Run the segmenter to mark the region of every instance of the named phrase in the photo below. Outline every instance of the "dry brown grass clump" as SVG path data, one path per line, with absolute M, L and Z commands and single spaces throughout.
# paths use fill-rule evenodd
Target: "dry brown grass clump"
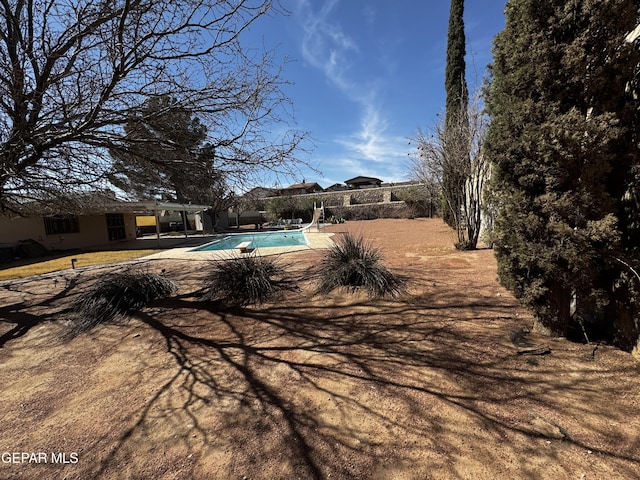
M 211 272 L 208 278 L 203 297 L 205 300 L 218 301 L 231 306 L 243 306 L 261 304 L 274 299 L 283 292 L 294 288 L 293 283 L 287 278 L 285 268 L 270 258 L 253 255 L 245 255 L 221 262 L 211 262 Z
M 72 316 L 69 328 L 64 332 L 63 337 L 72 338 L 101 324 L 112 322 L 133 312 L 141 310 L 152 301 L 170 296 L 178 290 L 176 283 L 160 275 L 143 272 L 119 272 L 108 275 L 99 280 L 88 290 L 80 294 L 71 307 Z
M 364 288 L 372 297 L 395 296 L 403 291 L 404 281 L 398 276 L 387 268 L 382 262 L 383 258 L 380 250 L 369 243 L 362 236 L 356 237 L 347 232 L 327 253 L 319 272 L 319 293 L 326 294 L 340 287 L 352 289 Z

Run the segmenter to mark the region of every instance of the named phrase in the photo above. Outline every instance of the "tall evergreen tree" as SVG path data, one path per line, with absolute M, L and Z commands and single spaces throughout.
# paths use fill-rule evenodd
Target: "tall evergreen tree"
M 540 326 L 554 334 L 565 335 L 574 326 L 581 332 L 589 331 L 589 327 L 608 327 L 611 333 L 618 318 L 632 318 L 637 313 L 639 278 L 634 278 L 640 258 L 637 245 L 640 227 L 634 220 L 638 213 L 636 193 L 640 184 L 638 144 L 639 109 L 629 84 L 640 61 L 639 50 L 623 40 L 636 25 L 638 17 L 638 0 L 548 0 L 511 0 L 506 4 L 506 27 L 494 40 L 493 79 L 486 93 L 491 122 L 485 147 L 492 163 L 492 196 L 498 212 L 495 224 L 495 249 L 501 281 L 525 304 L 533 308 Z M 632 321 L 627 337 L 638 337 Z
M 206 144 L 207 129 L 191 111 L 169 96 L 163 95 L 150 98 L 129 119 L 125 127 L 125 138 L 122 146 L 118 149 L 112 148 L 111 153 L 114 160 L 111 180 L 115 185 L 139 199 L 159 199 L 212 205 L 223 195 L 224 183 L 220 172 L 216 172 L 214 168 L 215 153 L 213 148 Z
M 465 227 L 459 223 L 461 209 L 465 205 L 464 190 L 465 184 L 468 180 L 467 168 L 470 144 L 467 112 L 468 108 L 468 90 L 466 82 L 466 66 L 465 62 L 466 46 L 466 41 L 464 29 L 464 0 L 451 0 L 448 33 L 445 78 L 446 104 L 445 119 L 442 140 L 446 160 L 444 164 L 442 175 L 443 201 L 443 219 L 453 228 L 459 231 Z M 459 247 L 466 248 L 466 244 Z
M 468 104 L 468 90 L 466 80 L 466 65 L 465 61 L 466 49 L 466 40 L 464 26 L 464 0 L 451 0 L 447 42 L 446 63 L 445 80 L 446 102 L 445 125 L 450 126 L 457 123 L 460 116 L 466 115 Z

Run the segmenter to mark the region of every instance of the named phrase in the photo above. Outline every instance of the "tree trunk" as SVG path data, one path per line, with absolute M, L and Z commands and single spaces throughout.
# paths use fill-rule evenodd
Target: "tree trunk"
M 639 338 L 635 347 L 632 351 L 632 356 L 637 359 L 636 360 L 640 361 L 640 338 Z
M 559 282 L 553 282 L 550 287 L 550 293 L 548 298 L 549 306 L 548 312 L 536 319 L 534 326 L 534 331 L 551 336 L 566 337 L 570 320 L 570 309 L 571 291 Z
M 640 360 L 640 325 L 638 322 L 638 314 L 640 313 L 627 302 L 623 302 L 619 300 L 612 300 L 606 308 L 606 317 L 612 325 L 608 325 L 612 332 L 618 346 L 627 351 L 635 351 Z

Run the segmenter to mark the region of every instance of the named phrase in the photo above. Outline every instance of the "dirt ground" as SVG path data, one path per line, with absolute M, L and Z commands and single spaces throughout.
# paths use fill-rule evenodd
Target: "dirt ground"
M 361 293 L 338 292 L 324 297 L 313 296 L 313 269 L 323 260 L 320 250 L 280 256 L 302 289 L 273 304 L 232 311 L 219 311 L 193 297 L 207 271 L 207 262 L 154 261 L 145 268 L 160 271 L 181 284 L 178 297 L 156 303 L 123 324 L 102 326 L 65 344 L 58 339 L 70 300 L 104 270 L 65 272 L 55 276 L 0 287 L 0 479 L 478 479 L 640 479 L 640 362 L 611 346 L 578 344 L 527 332 L 534 320 L 496 280 L 496 266 L 491 249 L 460 253 L 452 249 L 452 233 L 437 219 L 359 221 L 327 227 L 327 231 L 362 233 L 384 252 L 387 266 L 409 278 L 408 293 L 400 299 L 371 301 Z M 551 348 L 547 355 L 519 355 L 517 351 L 542 346 Z

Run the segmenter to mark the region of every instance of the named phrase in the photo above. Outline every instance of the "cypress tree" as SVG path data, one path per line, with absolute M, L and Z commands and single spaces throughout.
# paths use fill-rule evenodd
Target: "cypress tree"
M 637 248 L 639 225 L 634 220 L 638 213 L 636 192 L 639 186 L 637 137 L 638 105 L 629 86 L 640 60 L 639 51 L 623 39 L 637 25 L 638 7 L 636 0 L 601 0 L 597 2 L 578 0 L 512 0 L 507 3 L 505 29 L 494 39 L 492 79 L 487 91 L 487 104 L 491 122 L 485 147 L 492 164 L 491 190 L 498 212 L 495 224 L 495 246 L 500 279 L 524 304 L 532 308 L 540 326 L 554 334 L 566 335 L 574 325 L 582 333 L 590 327 L 608 327 L 612 333 L 617 318 L 635 316 L 639 279 L 632 278 L 639 259 Z
M 463 14 L 464 14 L 464 0 L 451 0 L 448 31 L 445 78 L 446 104 L 446 114 L 445 125 L 448 126 L 457 121 L 457 117 L 461 115 L 465 115 L 468 107 L 468 90 L 466 82 L 466 66 L 465 62 L 466 48 L 466 43 Z
M 466 42 L 464 27 L 464 0 L 451 0 L 447 44 L 445 80 L 446 102 L 444 133 L 445 148 L 447 156 L 453 160 L 445 163 L 443 174 L 443 186 L 444 192 L 443 219 L 452 227 L 457 229 L 461 227 L 455 223 L 464 200 L 462 196 L 464 183 L 467 179 L 464 171 L 459 170 L 460 157 L 468 157 L 469 153 L 463 149 L 469 143 L 465 140 L 468 136 L 467 112 L 468 106 L 468 90 L 466 80 L 466 66 L 465 62 Z M 451 168 L 447 168 L 447 163 L 451 163 Z M 452 214 L 451 209 L 457 213 Z

